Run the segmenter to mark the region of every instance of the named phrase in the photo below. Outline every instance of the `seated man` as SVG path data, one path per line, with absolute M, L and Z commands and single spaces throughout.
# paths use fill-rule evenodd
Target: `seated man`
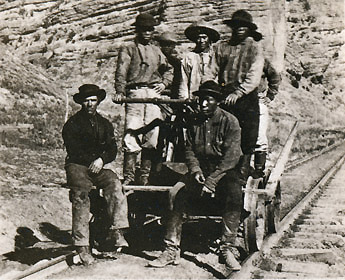
M 234 116 L 218 107 L 221 97 L 220 86 L 213 81 L 207 81 L 201 85 L 198 92 L 193 93 L 199 97 L 201 113 L 200 118 L 187 128 L 186 161 L 189 171 L 184 181 L 185 185 L 174 194 L 174 189 L 170 193 L 172 207 L 167 220 L 167 232 L 165 238 L 165 251 L 155 260 L 151 261 L 149 265 L 155 267 L 163 267 L 169 264 L 177 264 L 179 259 L 181 234 L 182 229 L 183 217 L 189 207 L 207 191 L 215 195 L 216 203 L 222 203 L 223 229 L 221 240 L 219 261 L 226 264 L 230 270 L 239 270 L 240 266 L 231 251 L 234 246 L 239 225 L 242 206 L 242 192 L 238 172 L 236 168 L 241 155 L 241 131 L 238 121 Z
M 89 241 L 89 218 L 90 204 L 89 193 L 94 185 L 98 188 L 103 189 L 105 199 L 107 203 L 107 209 L 111 222 L 109 233 L 109 239 L 114 251 L 119 247 L 129 246 L 127 242 L 124 238 L 122 230 L 128 227 L 127 206 L 127 201 L 122 189 L 122 185 L 114 172 L 108 169 L 103 168 L 104 164 L 109 163 L 115 159 L 117 152 L 117 147 L 115 139 L 113 126 L 109 121 L 97 113 L 97 107 L 101 101 L 103 101 L 106 95 L 105 91 L 97 86 L 92 84 L 85 84 L 79 87 L 79 92 L 73 96 L 74 101 L 82 106 L 81 110 L 68 119 L 62 130 L 62 135 L 67 152 L 65 167 L 67 178 L 67 183 L 72 192 L 71 198 L 72 204 L 72 238 L 77 251 L 83 264 L 87 265 L 93 262 L 93 258 L 90 252 Z

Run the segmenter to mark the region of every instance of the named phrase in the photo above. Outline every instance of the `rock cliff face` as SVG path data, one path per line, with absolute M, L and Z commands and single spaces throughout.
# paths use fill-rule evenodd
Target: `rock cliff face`
M 113 91 L 114 70 L 119 46 L 125 41 L 132 40 L 134 29 L 131 25 L 138 13 L 144 11 L 152 13 L 161 24 L 156 28 L 159 33 L 170 29 L 177 33 L 182 51 L 191 46 L 183 34 L 184 29 L 193 21 L 202 18 L 214 25 L 220 31 L 222 39 L 228 38 L 231 30 L 221 22 L 238 9 L 248 9 L 264 36 L 263 42 L 266 56 L 271 58 L 278 70 L 282 71 L 283 81 L 279 95 L 270 106 L 273 121 L 270 138 L 273 142 L 286 136 L 280 130 L 287 131 L 292 119 L 300 119 L 306 121 L 306 127 L 317 123 L 320 127 L 341 125 L 345 105 L 342 90 L 344 83 L 344 45 L 343 0 L 335 0 L 330 4 L 317 0 L 178 0 L 43 0 L 0 0 L 0 32 L 1 48 L 6 50 L 6 59 L 2 60 L 4 72 L 7 63 L 11 63 L 10 57 L 21 60 L 26 63 L 22 71 L 29 72 L 33 69 L 38 69 L 44 77 L 44 83 L 50 85 L 46 89 L 63 104 L 66 92 L 69 98 L 82 83 L 96 83 L 107 90 L 109 95 L 101 108 L 104 113 L 112 115 L 122 113 L 122 107 L 112 104 L 109 97 Z M 22 100 L 29 100 L 30 96 L 22 93 L 14 87 L 10 87 L 3 71 L 0 75 L 3 104 L 11 97 L 22 95 Z M 15 85 L 21 74 L 19 67 L 17 75 L 12 75 L 11 83 Z M 65 110 L 60 108 L 57 112 L 59 119 L 64 120 Z
M 82 81 L 96 82 L 112 91 L 114 65 L 116 61 L 118 47 L 122 42 L 133 38 L 133 23 L 136 15 L 140 12 L 147 11 L 155 15 L 161 24 L 157 29 L 163 31 L 168 29 L 176 31 L 182 44 L 188 43 L 183 34 L 184 29 L 192 22 L 201 18 L 212 23 L 222 34 L 223 38 L 228 37 L 230 29 L 222 24 L 222 19 L 229 18 L 236 9 L 245 8 L 250 10 L 255 20 L 265 37 L 265 47 L 267 54 L 273 57 L 281 69 L 285 45 L 285 25 L 284 0 L 265 0 L 257 1 L 253 0 L 217 1 L 169 0 L 133 1 L 96 1 L 92 0 L 74 1 L 46 1 L 30 0 L 28 1 L 1 1 L 0 6 L 0 14 L 3 19 L 0 25 L 2 40 L 15 49 L 17 54 L 23 55 L 28 61 L 46 68 L 50 74 L 63 79 L 65 86 L 74 88 Z

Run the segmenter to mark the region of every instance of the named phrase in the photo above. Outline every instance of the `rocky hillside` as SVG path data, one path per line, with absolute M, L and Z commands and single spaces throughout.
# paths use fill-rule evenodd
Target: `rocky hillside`
M 111 94 L 113 90 L 114 70 L 119 46 L 124 42 L 133 39 L 133 23 L 136 15 L 143 10 L 154 14 L 160 24 L 157 31 L 175 30 L 181 44 L 179 49 L 184 50 L 190 46 L 183 34 L 184 29 L 193 21 L 202 18 L 212 23 L 221 33 L 223 39 L 228 38 L 230 30 L 221 22 L 225 18 L 229 18 L 235 9 L 244 8 L 250 10 L 264 37 L 265 52 L 273 61 L 284 77 L 281 93 L 271 105 L 273 120 L 273 125 L 270 131 L 273 144 L 277 143 L 281 144 L 293 120 L 298 118 L 306 122 L 307 129 L 312 124 L 316 127 L 340 126 L 339 120 L 343 117 L 344 107 L 342 92 L 344 65 L 341 60 L 343 52 L 343 22 L 342 0 L 334 0 L 331 5 L 318 0 L 226 0 L 222 1 L 164 0 L 114 0 L 110 1 L 100 0 L 58 0 L 54 1 L 42 0 L 8 1 L 0 0 L 0 38 L 3 44 L 1 50 L 13 54 L 13 60 L 22 61 L 22 70 L 17 67 L 17 74 L 10 77 L 13 84 L 18 84 L 17 88 L 10 87 L 6 83 L 1 83 L 3 104 L 8 104 L 7 99 L 20 96 L 30 104 L 32 91 L 23 94 L 21 88 L 31 89 L 30 80 L 23 80 L 19 78 L 26 69 L 37 69 L 45 78 L 48 85 L 46 92 L 60 100 L 62 107 L 56 111 L 63 123 L 65 111 L 65 94 L 70 97 L 82 83 L 96 83 L 104 88 Z M 113 105 L 109 97 L 102 105 L 102 111 L 108 115 L 123 114 L 122 107 Z M 6 122 L 15 121 L 18 110 L 12 110 L 9 118 Z M 38 108 L 47 108 L 48 103 L 40 99 Z M 6 79 L 5 71 L 0 73 L 1 81 Z M 41 80 L 35 78 L 35 70 L 32 77 L 37 83 Z

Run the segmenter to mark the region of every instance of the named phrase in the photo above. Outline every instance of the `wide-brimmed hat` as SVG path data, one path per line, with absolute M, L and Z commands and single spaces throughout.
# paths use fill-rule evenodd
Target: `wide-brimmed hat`
M 190 40 L 194 42 L 197 40 L 199 34 L 206 34 L 212 42 L 215 42 L 219 40 L 220 36 L 217 30 L 216 30 L 209 25 L 209 24 L 202 20 L 193 23 L 185 29 L 184 33 L 186 37 Z
M 245 10 L 237 10 L 237 11 L 233 13 L 232 18 L 229 20 L 225 20 L 222 22 L 233 28 L 234 27 L 248 27 L 252 30 L 256 30 L 257 29 L 257 25 L 253 23 L 253 20 L 251 14 Z
M 143 27 L 150 28 L 155 26 L 158 25 L 156 21 L 152 15 L 148 13 L 142 13 L 137 16 L 135 22 L 131 25 L 138 27 Z
M 204 96 L 209 95 L 215 98 L 217 101 L 221 101 L 223 96 L 222 97 L 221 89 L 220 85 L 218 85 L 215 81 L 211 80 L 210 80 L 205 82 L 200 85 L 199 90 L 193 93 L 194 95 L 199 97 L 200 98 Z
M 85 84 L 79 87 L 79 92 L 73 95 L 73 99 L 76 103 L 81 104 L 85 99 L 86 98 L 92 96 L 97 96 L 98 98 L 98 103 L 99 103 L 104 100 L 106 96 L 106 92 L 104 89 L 100 89 L 97 85 L 91 84 Z
M 176 37 L 175 33 L 168 31 L 163 33 L 162 33 L 155 37 L 155 40 L 161 43 L 162 42 L 164 43 L 177 44 L 178 41 Z

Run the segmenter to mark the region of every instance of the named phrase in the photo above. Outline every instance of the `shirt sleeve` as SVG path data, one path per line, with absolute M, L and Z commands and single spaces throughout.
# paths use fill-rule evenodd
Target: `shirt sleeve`
M 194 140 L 193 139 L 193 133 L 192 128 L 188 128 L 187 130 L 186 141 L 186 148 L 185 152 L 186 160 L 186 164 L 190 173 L 193 174 L 197 172 L 202 172 L 201 167 L 200 169 L 200 164 L 194 152 L 193 145 Z
M 162 74 L 162 82 L 165 86 L 166 89 L 172 83 L 174 72 L 173 66 L 169 64 L 168 60 L 166 57 L 158 47 L 157 48 L 158 52 L 159 51 L 161 59 L 160 63 L 162 64 L 159 66 L 163 66 L 164 70 L 164 71 Z
M 209 175 L 208 180 L 211 180 L 213 184 L 217 184 L 220 179 L 225 175 L 226 171 L 233 169 L 237 165 L 242 154 L 241 147 L 241 129 L 237 120 L 235 118 L 229 122 L 227 126 L 224 138 L 223 154 L 224 154 L 219 163 L 216 167 L 214 171 Z
M 261 44 L 255 43 L 253 43 L 253 44 L 248 51 L 250 52 L 249 55 L 249 59 L 250 67 L 244 78 L 243 82 L 240 84 L 236 90 L 238 92 L 242 95 L 245 95 L 251 93 L 254 89 L 258 87 L 260 83 L 263 71 L 264 63 L 264 59 L 263 52 Z
M 190 70 L 188 64 L 187 57 L 184 57 L 181 64 L 181 79 L 179 87 L 179 93 L 178 95 L 179 99 L 188 99 L 189 97 L 189 89 L 190 74 Z
M 102 159 L 104 164 L 112 162 L 114 160 L 115 160 L 117 153 L 117 146 L 114 133 L 114 129 L 112 125 L 109 121 L 105 121 L 105 140 L 104 149 L 100 156 Z
M 119 51 L 117 63 L 117 66 L 115 74 L 115 89 L 116 93 L 125 96 L 126 92 L 125 90 L 127 81 L 127 74 L 131 60 L 131 54 L 130 47 L 128 46 L 122 46 Z
M 281 77 L 279 73 L 268 60 L 265 60 L 265 65 L 264 69 L 265 75 L 267 79 L 268 84 L 268 88 L 272 91 L 276 93 L 278 92 L 279 86 L 281 81 Z

